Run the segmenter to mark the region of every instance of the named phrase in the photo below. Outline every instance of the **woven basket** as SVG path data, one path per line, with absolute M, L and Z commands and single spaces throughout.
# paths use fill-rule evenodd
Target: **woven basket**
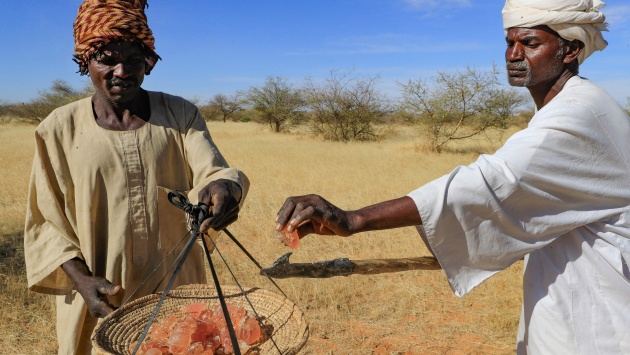
M 249 349 L 247 354 L 296 354 L 307 341 L 309 330 L 302 311 L 292 302 L 283 296 L 263 289 L 255 288 L 248 289 L 244 288 L 246 295 L 260 317 L 264 319 L 264 324 L 271 326 L 273 342 L 269 339 Z M 110 354 L 119 354 L 123 355 L 132 354 L 129 350 L 130 344 L 139 338 L 150 317 L 161 295 L 153 294 L 138 299 L 123 306 L 103 319 L 105 326 L 97 327 L 92 337 L 92 344 L 97 353 L 101 355 Z M 214 286 L 198 284 L 183 286 L 169 292 L 160 308 L 156 321 L 175 313 L 180 314 L 182 306 L 192 303 L 207 303 L 209 307 L 214 307 L 220 303 Z M 250 306 L 239 288 L 235 286 L 222 286 L 221 289 L 227 302 L 251 311 Z

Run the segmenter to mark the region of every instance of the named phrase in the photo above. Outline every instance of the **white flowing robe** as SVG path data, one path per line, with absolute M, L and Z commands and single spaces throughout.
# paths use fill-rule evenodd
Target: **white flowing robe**
M 222 178 L 237 182 L 243 189 L 243 201 L 248 187 L 247 178 L 236 169 L 230 168 L 213 143 L 205 122 L 194 105 L 178 97 L 156 92 L 149 92 L 151 115 L 149 121 L 140 128 L 130 131 L 106 130 L 96 124 L 90 97 L 57 109 L 46 118 L 36 130 L 36 148 L 29 191 L 25 232 L 25 255 L 29 288 L 34 291 L 57 295 L 57 330 L 60 354 L 86 354 L 91 351 L 90 336 L 98 321 L 89 314 L 82 298 L 76 291 L 60 265 L 75 257 L 83 259 L 92 273 L 123 287 L 124 291 L 108 300 L 117 307 L 139 287 L 134 299 L 150 293 L 171 266 L 184 244 L 175 245 L 186 235 L 185 213 L 167 201 L 168 190 L 188 191 L 191 203 L 196 203 L 198 191 L 211 181 Z M 196 244 L 178 276 L 176 285 L 206 282 L 203 250 Z M 168 278 L 157 289 L 163 289 Z
M 461 297 L 492 275 L 524 257 L 523 305 L 517 341 L 517 354 L 630 354 L 630 273 L 628 269 L 630 256 L 630 119 L 615 100 L 602 90 L 585 79 L 573 76 L 556 97 L 535 114 L 528 127 L 512 136 L 494 155 L 482 155 L 473 165 L 456 167 L 453 172 L 410 193 L 418 207 L 423 223 L 420 227 L 444 270 L 454 292 Z

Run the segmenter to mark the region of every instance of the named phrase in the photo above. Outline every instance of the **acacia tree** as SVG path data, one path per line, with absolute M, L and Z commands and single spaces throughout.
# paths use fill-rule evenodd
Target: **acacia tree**
M 215 94 L 212 98 L 208 103 L 208 107 L 212 110 L 221 113 L 224 122 L 234 113 L 241 110 L 242 106 L 241 101 L 238 94 L 234 94 L 229 96 L 222 94 Z
M 55 109 L 59 107 L 91 95 L 95 92 L 92 83 L 87 83 L 83 89 L 78 90 L 73 88 L 70 84 L 63 80 L 55 80 L 47 90 L 43 90 L 38 93 L 38 97 L 26 103 L 16 104 L 5 104 L 2 109 L 3 114 L 17 117 L 29 122 L 40 122 L 46 117 Z
M 280 77 L 267 77 L 263 87 L 251 87 L 249 91 L 245 94 L 245 101 L 252 106 L 252 109 L 259 113 L 264 122 L 268 122 L 273 131 L 279 132 L 285 129 L 288 124 L 298 122 L 303 114 L 302 110 L 305 106 L 305 102 L 301 91 L 288 84 L 286 80 Z
M 401 109 L 419 123 L 426 127 L 430 140 L 432 149 L 440 153 L 444 145 L 451 141 L 465 139 L 482 134 L 492 127 L 502 130 L 508 127 L 509 121 L 517 107 L 525 101 L 525 96 L 512 89 L 506 89 L 500 85 L 496 68 L 489 71 L 481 71 L 468 67 L 464 70 L 451 73 L 445 72 L 440 72 L 428 82 L 422 80 L 410 81 L 406 84 L 401 84 Z
M 305 88 L 306 96 L 312 119 L 311 124 L 312 129 L 315 133 L 323 135 L 326 139 L 342 141 L 359 140 L 371 140 L 379 136 L 374 125 L 387 113 L 387 103 L 384 97 L 374 89 L 379 77 L 370 77 L 363 79 L 351 77 L 349 72 L 343 72 L 331 71 L 330 76 L 324 83 L 319 85 L 308 79 Z

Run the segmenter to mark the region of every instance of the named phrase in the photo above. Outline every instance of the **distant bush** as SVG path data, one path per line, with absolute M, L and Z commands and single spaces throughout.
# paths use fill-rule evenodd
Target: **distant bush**
M 212 112 L 213 117 L 220 116 L 225 123 L 228 118 L 233 117 L 236 112 L 242 110 L 242 105 L 243 103 L 240 97 L 241 93 L 237 93 L 229 96 L 224 94 L 217 94 L 212 97 L 206 106 L 208 110 Z M 237 120 L 233 118 L 234 122 Z
M 217 111 L 212 107 L 206 104 L 204 105 L 197 105 L 199 111 L 205 121 L 214 121 L 219 119 L 219 112 Z
M 500 85 L 497 70 L 483 71 L 468 67 L 464 71 L 452 72 L 440 72 L 428 82 L 424 80 L 409 81 L 401 85 L 402 91 L 401 110 L 407 113 L 407 119 L 420 125 L 430 140 L 432 149 L 439 153 L 446 144 L 453 141 L 468 139 L 482 134 L 491 129 L 504 130 L 510 125 L 510 121 L 516 108 L 523 104 L 526 97 L 512 89 L 506 89 Z
M 535 111 L 533 107 L 531 108 L 523 109 L 518 112 L 513 116 L 511 121 L 511 125 L 518 127 L 525 127 L 530 123 L 528 122 L 532 119 L 533 115 L 534 117 Z
M 383 96 L 375 90 L 375 85 L 379 77 L 370 77 L 366 79 L 351 77 L 351 72 L 341 72 L 331 71 L 330 76 L 323 84 L 316 84 L 312 81 L 308 80 L 304 90 L 307 100 L 309 111 L 311 115 L 311 127 L 314 132 L 329 140 L 344 141 L 357 140 L 361 141 L 374 140 L 378 138 L 378 133 L 374 125 L 382 120 L 388 112 L 387 102 Z
M 55 109 L 59 107 L 91 95 L 94 93 L 93 85 L 89 84 L 80 90 L 76 90 L 65 81 L 61 80 L 55 80 L 52 84 L 50 88 L 44 91 L 40 91 L 37 98 L 25 103 L 8 103 L 0 104 L 0 116 L 11 117 L 17 120 L 36 123 L 40 122 L 46 117 Z
M 264 122 L 268 124 L 274 132 L 280 132 L 286 130 L 288 125 L 299 123 L 304 116 L 302 111 L 305 107 L 305 101 L 303 97 L 302 91 L 291 86 L 286 79 L 279 77 L 267 77 L 265 81 L 265 85 L 261 87 L 252 87 L 244 94 L 244 103 L 250 106 L 259 116 Z

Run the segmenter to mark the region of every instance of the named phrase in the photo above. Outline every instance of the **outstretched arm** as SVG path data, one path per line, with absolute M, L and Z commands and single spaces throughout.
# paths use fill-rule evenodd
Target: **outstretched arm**
M 286 228 L 289 233 L 297 230 L 300 238 L 309 234 L 349 236 L 359 232 L 397 228 L 422 224 L 421 218 L 413 200 L 407 196 L 369 206 L 353 211 L 343 211 L 320 196 L 316 195 L 289 197 L 279 211 L 276 220 L 276 230 L 280 231 Z

